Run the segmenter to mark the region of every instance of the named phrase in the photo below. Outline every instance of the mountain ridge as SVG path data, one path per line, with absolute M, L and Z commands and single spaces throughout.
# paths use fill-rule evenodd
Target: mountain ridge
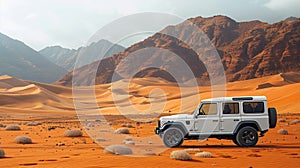
M 226 16 L 219 16 L 221 15 L 207 18 L 199 17 L 187 19 L 200 28 L 201 28 L 215 46 L 219 54 L 225 70 L 227 81 L 231 81 L 244 80 L 292 71 L 300 71 L 298 64 L 300 63 L 300 53 L 299 49 L 300 43 L 300 19 L 289 21 L 282 21 L 272 24 L 265 23 L 260 21 L 238 22 Z M 112 77 L 121 60 L 124 60 L 130 54 L 143 48 L 152 47 L 159 47 L 167 49 L 179 55 L 192 69 L 199 81 L 206 81 L 209 77 L 202 62 L 197 62 L 197 56 L 194 51 L 183 43 L 159 32 L 152 36 L 127 48 L 124 52 L 116 54 L 109 58 L 90 64 L 90 70 L 88 65 L 78 69 L 78 72 L 83 71 L 85 77 L 93 72 L 93 68 L 98 68 L 96 74 L 95 82 L 96 84 L 113 82 Z M 189 34 L 184 34 L 184 23 L 173 26 L 169 26 L 160 32 L 169 31 L 178 31 L 179 35 L 188 40 L 193 39 L 193 31 Z M 158 69 L 154 70 L 152 69 L 150 73 L 142 72 L 137 77 L 160 77 L 169 81 L 173 80 L 171 76 L 165 76 L 162 70 Z M 64 85 L 71 85 L 73 75 L 70 73 L 56 83 Z M 75 85 L 88 85 L 93 83 L 94 79 L 88 81 L 77 75 L 78 81 Z M 157 56 L 150 56 L 149 61 L 157 60 Z M 125 67 L 126 70 L 131 71 L 130 67 Z M 115 79 L 121 79 L 121 77 Z
M 89 45 L 84 47 L 84 46 L 80 47 L 77 49 L 70 49 L 59 46 L 48 46 L 38 52 L 43 55 L 51 61 L 56 64 L 62 67 L 68 71 L 73 71 L 77 60 L 79 56 L 85 59 L 81 59 L 81 66 L 91 63 L 101 58 L 102 56 L 102 59 L 110 56 L 125 49 L 123 46 L 109 42 L 108 40 L 101 39 L 100 41 L 94 42 Z M 106 50 L 109 48 L 108 52 Z
M 33 49 L 28 46 L 24 43 L 18 40 L 10 38 L 9 36 L 0 33 L 0 56 L 1 60 L 0 65 L 0 75 L 9 75 L 17 77 L 22 79 L 42 82 L 51 83 L 59 79 L 68 72 L 63 69 L 50 61 Z

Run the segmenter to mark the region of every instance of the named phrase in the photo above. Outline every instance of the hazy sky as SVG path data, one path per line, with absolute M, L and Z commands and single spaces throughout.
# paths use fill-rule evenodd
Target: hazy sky
M 68 0 L 0 0 L 0 32 L 14 38 L 22 41 L 34 49 L 39 50 L 50 45 L 60 45 L 67 48 L 77 48 L 82 45 L 85 45 L 88 39 L 99 29 L 103 26 L 120 17 L 141 12 L 164 12 L 176 15 L 183 18 L 188 18 L 198 16 L 207 17 L 217 15 L 226 15 L 238 21 L 259 20 L 271 23 L 279 21 L 291 16 L 300 17 L 300 0 L 147 0 Z

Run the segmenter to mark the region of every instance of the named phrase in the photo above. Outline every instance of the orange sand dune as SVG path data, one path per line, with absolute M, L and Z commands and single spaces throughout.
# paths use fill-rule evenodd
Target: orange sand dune
M 140 113 L 142 112 L 149 113 L 153 112 L 158 113 L 166 112 L 179 113 L 189 113 L 193 111 L 198 104 L 199 100 L 212 97 L 211 87 L 187 88 L 179 88 L 174 83 L 170 83 L 157 79 L 150 78 L 146 79 L 134 79 L 130 81 L 119 81 L 112 84 L 97 85 L 94 92 L 90 87 L 76 87 L 76 94 L 72 94 L 72 88 L 34 82 L 20 80 L 9 76 L 2 76 L 0 79 L 0 104 L 2 108 L 19 108 L 29 110 L 71 111 L 74 110 L 73 98 L 84 104 L 84 109 L 95 108 L 92 102 L 97 102 L 103 114 L 119 114 L 117 107 L 128 108 L 131 113 Z M 269 101 L 269 105 L 277 108 L 280 113 L 293 112 L 299 112 L 300 104 L 298 99 L 300 96 L 300 73 L 285 73 L 256 79 L 227 83 L 226 90 L 222 92 L 221 96 L 266 95 Z M 134 107 L 136 111 L 132 110 Z
M 138 122 L 132 118 L 125 118 L 131 115 L 141 119 L 141 114 L 153 113 L 165 115 L 170 115 L 176 113 L 191 113 L 198 104 L 200 99 L 212 97 L 211 87 L 179 88 L 173 83 L 151 78 L 145 79 L 134 79 L 130 81 L 124 80 L 109 84 L 95 86 L 96 92 L 89 87 L 79 87 L 73 88 L 20 80 L 7 76 L 0 77 L 0 124 L 10 125 L 16 124 L 21 126 L 22 131 L 7 131 L 0 127 L 0 148 L 5 150 L 6 158 L 0 158 L 0 167 L 10 168 L 19 167 L 61 167 L 65 168 L 82 167 L 252 167 L 294 167 L 300 164 L 299 154 L 300 149 L 299 132 L 300 124 L 290 125 L 289 122 L 300 118 L 299 111 L 300 84 L 299 73 L 287 73 L 250 80 L 227 83 L 226 88 L 223 92 L 225 96 L 262 95 L 267 96 L 269 105 L 277 108 L 279 113 L 278 118 L 283 120 L 279 122 L 276 128 L 269 131 L 266 136 L 260 139 L 256 147 L 248 148 L 237 147 L 231 141 L 211 139 L 198 141 L 185 141 L 182 147 L 174 149 L 167 149 L 161 153 L 152 152 L 151 145 L 157 148 L 163 148 L 159 138 L 160 145 L 155 146 L 157 142 L 153 141 L 143 148 L 148 154 L 143 157 L 135 157 L 121 156 L 103 153 L 103 147 L 98 145 L 85 131 L 83 137 L 71 138 L 62 136 L 67 129 L 83 129 L 84 121 L 96 121 L 92 114 L 105 114 L 100 123 L 105 119 L 109 123 L 103 123 L 115 129 L 123 126 L 124 123 L 130 123 L 133 127 L 129 129 L 131 133 L 120 139 L 113 139 L 121 144 L 126 136 L 131 136 L 139 144 L 138 138 L 155 137 L 153 130 L 156 126 L 156 114 L 145 123 Z M 212 152 L 213 158 L 197 158 L 191 150 L 192 161 L 177 161 L 170 159 L 170 153 L 174 150 L 182 150 L 192 148 L 201 151 Z M 73 98 L 79 101 L 75 101 L 76 108 L 82 108 L 83 113 L 92 115 L 81 123 L 79 122 L 74 109 Z M 20 135 L 32 137 L 33 144 L 22 145 L 14 143 L 14 138 Z M 88 133 L 95 132 L 100 136 L 105 135 L 106 130 L 90 127 Z M 288 130 L 288 135 L 277 134 L 279 127 Z M 39 121 L 42 125 L 34 126 L 27 126 L 26 122 Z M 132 146 L 126 145 L 134 149 L 140 145 Z M 93 108 L 100 108 L 94 112 Z M 217 89 L 218 94 L 222 93 Z M 53 127 L 56 129 L 48 129 Z

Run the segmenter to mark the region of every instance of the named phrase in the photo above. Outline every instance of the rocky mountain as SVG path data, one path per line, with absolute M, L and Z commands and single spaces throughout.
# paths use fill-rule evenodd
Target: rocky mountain
M 25 80 L 29 80 L 41 82 L 50 83 L 54 82 L 63 77 L 67 72 L 67 71 L 53 63 L 43 56 L 22 42 L 11 38 L 5 35 L 0 33 L 0 75 L 8 75 L 20 78 Z
M 300 19 L 290 19 L 271 24 L 265 23 L 260 21 L 238 22 L 226 16 L 216 16 L 207 18 L 199 17 L 187 19 L 201 29 L 211 41 L 219 55 L 224 68 L 227 81 L 232 81 L 243 80 L 277 74 L 284 72 L 300 71 Z M 175 74 L 179 74 L 183 69 L 175 58 L 174 53 L 178 56 L 189 66 L 195 77 L 199 79 L 199 84 L 207 84 L 206 80 L 210 77 L 207 72 L 207 67 L 214 67 L 215 61 L 212 57 L 213 50 L 205 45 L 202 38 L 198 36 L 195 31 L 186 28 L 187 21 L 175 26 L 170 26 L 148 38 L 128 48 L 123 52 L 115 54 L 111 57 L 80 68 L 76 70 L 76 81 L 75 85 L 85 85 L 107 83 L 124 78 L 133 77 L 159 77 L 169 81 L 175 81 L 171 74 L 164 69 L 174 65 L 177 68 Z M 71 85 L 74 74 L 69 73 L 57 83 L 64 85 Z M 150 63 L 162 61 L 166 63 L 166 59 L 168 63 L 156 68 L 142 68 L 136 65 L 141 64 L 145 67 Z M 177 76 L 176 81 L 181 82 L 188 81 L 192 77 L 182 73 L 181 77 Z M 150 51 L 146 54 L 138 52 L 148 48 L 163 48 L 164 50 Z M 167 34 L 179 34 L 180 40 Z M 202 51 L 203 55 L 196 55 L 198 51 Z M 143 55 L 147 55 L 145 59 L 140 59 Z M 201 57 L 207 60 L 206 63 L 202 61 Z M 129 63 L 133 61 L 137 62 L 134 65 Z M 136 54 L 140 56 L 131 57 Z M 165 52 L 165 49 L 171 52 Z M 187 46 L 186 42 L 190 43 Z M 91 74 L 93 75 L 87 78 Z
M 106 40 L 101 40 L 97 42 L 95 42 L 86 47 L 81 47 L 76 50 L 75 49 L 71 49 L 63 48 L 60 46 L 55 46 L 47 47 L 39 51 L 39 53 L 46 57 L 51 61 L 56 64 L 64 68 L 68 71 L 72 71 L 74 68 L 76 61 L 79 56 L 82 57 L 81 61 L 82 59 L 81 65 L 84 65 L 89 64 L 97 60 L 99 60 L 99 58 L 105 58 L 119 52 L 123 51 L 125 48 L 122 46 L 116 44 L 112 44 L 112 43 Z M 105 50 L 110 49 L 107 51 Z

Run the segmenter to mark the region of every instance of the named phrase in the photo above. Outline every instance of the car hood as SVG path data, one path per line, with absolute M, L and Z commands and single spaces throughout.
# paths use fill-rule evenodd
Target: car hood
M 159 118 L 163 121 L 170 120 L 185 119 L 192 119 L 193 117 L 193 115 L 187 114 L 180 114 L 176 115 L 166 116 Z

